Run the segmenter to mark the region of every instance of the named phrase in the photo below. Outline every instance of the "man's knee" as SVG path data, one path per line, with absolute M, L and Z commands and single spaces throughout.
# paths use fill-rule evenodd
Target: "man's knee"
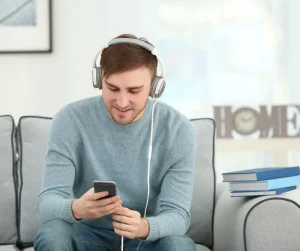
M 48 222 L 41 227 L 36 237 L 34 242 L 34 246 L 35 250 L 41 250 L 45 251 L 50 250 L 76 250 L 75 239 L 74 232 L 72 224 L 62 220 L 54 220 L 49 222 Z
M 157 250 L 175 251 L 179 251 L 183 250 L 188 251 L 196 251 L 196 246 L 193 240 L 190 238 L 186 236 L 170 236 L 160 239 L 158 242 Z

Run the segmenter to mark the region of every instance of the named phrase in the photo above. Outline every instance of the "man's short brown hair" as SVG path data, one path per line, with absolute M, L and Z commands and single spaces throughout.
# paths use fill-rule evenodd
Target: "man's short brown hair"
M 121 43 L 119 44 L 115 44 L 108 47 L 102 50 L 101 59 L 100 65 L 103 72 L 103 77 L 107 78 L 110 75 L 116 73 L 120 73 L 137 69 L 143 67 L 145 67 L 149 69 L 152 75 L 152 82 L 155 77 L 157 73 L 157 63 L 158 65 L 157 58 L 151 52 L 144 48 L 134 44 L 128 43 Z M 123 34 L 116 37 L 117 38 L 131 38 L 138 39 L 136 36 L 129 34 Z M 140 38 L 140 40 L 144 41 L 152 45 L 152 44 L 148 42 L 145 38 Z

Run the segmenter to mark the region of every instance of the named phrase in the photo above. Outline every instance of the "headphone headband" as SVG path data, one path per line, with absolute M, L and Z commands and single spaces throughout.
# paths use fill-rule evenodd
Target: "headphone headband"
M 108 46 L 104 47 L 104 49 L 112 45 L 124 43 L 130 43 L 135 44 L 149 51 L 154 55 L 155 55 L 161 67 L 161 75 L 164 79 L 165 75 L 165 70 L 164 65 L 154 46 L 146 42 L 139 39 L 129 38 L 116 38 L 109 41 Z M 101 57 L 102 51 L 100 51 L 97 55 L 95 60 L 94 63 L 94 67 L 100 67 Z
M 125 43 L 130 43 L 134 44 L 139 45 L 139 46 L 144 48 L 151 52 L 155 50 L 154 46 L 144 41 L 138 39 L 130 38 L 116 38 L 109 41 L 108 46 L 116 44 Z

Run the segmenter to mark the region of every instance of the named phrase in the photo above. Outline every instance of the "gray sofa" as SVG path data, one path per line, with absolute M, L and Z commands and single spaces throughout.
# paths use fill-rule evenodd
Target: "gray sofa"
M 282 196 L 249 198 L 230 198 L 227 183 L 216 184 L 216 176 L 214 164 L 215 144 L 215 125 L 213 119 L 196 119 L 191 121 L 197 133 L 198 141 L 198 151 L 193 200 L 191 210 L 192 219 L 188 234 L 195 242 L 199 251 L 266 251 L 270 250 L 275 251 L 283 250 L 287 251 L 300 250 L 300 194 L 299 190 L 288 193 Z M 0 116 L 0 247 L 0 251 L 23 250 L 33 250 L 32 244 L 38 229 L 38 223 L 35 210 L 36 200 L 40 187 L 40 183 L 48 134 L 51 124 L 51 118 L 31 116 L 21 117 L 16 123 L 10 115 Z

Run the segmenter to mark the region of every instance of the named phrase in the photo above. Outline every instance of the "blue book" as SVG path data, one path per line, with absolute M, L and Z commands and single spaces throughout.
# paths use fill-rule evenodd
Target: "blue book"
M 286 187 L 277 189 L 273 189 L 268 191 L 233 191 L 231 193 L 231 197 L 236 197 L 259 196 L 273 195 L 277 195 L 290 191 L 294 190 L 298 187 L 294 186 L 290 186 L 292 187 Z
M 300 175 L 300 170 L 299 166 L 294 166 L 290 167 L 276 167 L 262 168 L 243 170 L 232 172 L 223 173 L 223 182 L 238 181 L 257 181 L 273 179 L 293 176 Z
M 300 184 L 300 175 L 288 177 L 273 179 L 262 181 L 235 181 L 229 182 L 229 190 L 234 191 L 250 191 L 257 190 L 266 191 L 274 189 L 283 188 L 285 187 L 296 186 Z

